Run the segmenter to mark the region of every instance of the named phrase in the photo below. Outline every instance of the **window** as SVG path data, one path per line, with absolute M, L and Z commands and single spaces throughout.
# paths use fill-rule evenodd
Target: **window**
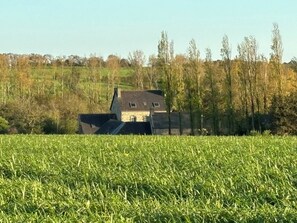
M 129 105 L 131 108 L 136 108 L 137 107 L 135 102 L 130 102 Z
M 131 117 L 130 115 L 130 121 L 132 122 L 136 122 L 137 120 L 136 116 L 132 115 Z
M 147 116 L 143 116 L 143 122 L 148 122 L 149 121 L 149 117 Z
M 160 107 L 160 106 L 159 102 L 154 102 L 152 103 L 153 107 Z

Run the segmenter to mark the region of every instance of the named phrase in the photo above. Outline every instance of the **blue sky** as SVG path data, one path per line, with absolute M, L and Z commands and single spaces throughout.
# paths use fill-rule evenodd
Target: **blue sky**
M 56 56 L 76 54 L 82 56 L 96 55 L 106 57 L 111 53 L 126 58 L 131 51 L 142 50 L 146 56 L 157 53 L 157 46 L 162 30 L 167 32 L 170 40 L 174 40 L 175 53 L 186 53 L 190 40 L 195 39 L 203 57 L 205 56 L 205 48 L 211 48 L 214 60 L 220 58 L 220 52 L 222 37 L 227 34 L 231 43 L 233 56 L 237 54 L 237 46 L 245 37 L 251 35 L 255 37 L 259 46 L 259 51 L 269 58 L 271 41 L 271 33 L 274 23 L 278 23 L 283 41 L 284 53 L 284 61 L 288 61 L 297 56 L 297 0 L 176 0 L 54 0 L 0 0 L 0 25 L 1 29 L 0 48 L 0 53 L 17 53 L 21 54 L 30 53 L 50 54 Z

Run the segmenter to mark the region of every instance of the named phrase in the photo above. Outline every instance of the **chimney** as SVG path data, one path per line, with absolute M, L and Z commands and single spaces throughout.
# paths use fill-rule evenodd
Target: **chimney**
M 121 89 L 117 87 L 115 87 L 114 90 L 114 92 L 117 96 L 119 99 L 121 96 Z

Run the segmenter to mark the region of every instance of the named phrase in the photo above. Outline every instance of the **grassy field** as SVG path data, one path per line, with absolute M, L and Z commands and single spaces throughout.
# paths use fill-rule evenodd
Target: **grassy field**
M 297 222 L 297 137 L 166 137 L 144 136 L 81 136 L 77 135 L 59 136 L 24 135 L 0 136 L 0 222 L 194 222 Z

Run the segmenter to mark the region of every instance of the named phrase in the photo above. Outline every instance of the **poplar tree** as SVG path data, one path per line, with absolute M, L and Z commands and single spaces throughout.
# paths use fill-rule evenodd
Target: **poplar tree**
M 206 50 L 205 69 L 205 77 L 206 85 L 207 85 L 206 89 L 210 89 L 207 91 L 209 92 L 206 98 L 206 99 L 210 105 L 210 111 L 212 120 L 212 124 L 213 134 L 217 135 L 218 133 L 219 135 L 219 111 L 218 107 L 219 103 L 219 93 L 218 84 L 215 71 L 214 63 L 212 60 L 212 55 L 211 51 L 208 47 Z
M 274 74 L 276 78 L 277 82 L 277 92 L 278 96 L 281 96 L 283 92 L 282 73 L 282 58 L 283 52 L 282 39 L 281 37 L 279 28 L 277 23 L 274 23 L 273 25 L 272 36 L 272 43 L 271 48 L 272 52 L 271 54 L 270 61 L 272 65 Z
M 240 62 L 240 77 L 242 86 L 244 93 L 244 101 L 246 121 L 247 126 L 247 130 L 249 130 L 249 114 L 251 114 L 251 130 L 255 130 L 255 98 L 257 74 L 257 61 L 258 57 L 257 52 L 257 46 L 256 39 L 251 36 L 249 37 L 245 37 L 243 42 L 238 47 L 239 56 Z
M 188 103 L 188 107 L 190 112 L 191 126 L 191 131 L 193 135 L 195 133 L 194 130 L 198 125 L 198 129 L 202 130 L 203 126 L 203 120 L 202 97 L 202 83 L 201 67 L 202 67 L 200 59 L 200 53 L 197 47 L 196 43 L 194 39 L 192 39 L 189 44 L 188 53 L 188 63 L 185 76 L 185 86 L 186 84 Z
M 232 75 L 232 66 L 231 51 L 231 47 L 229 43 L 229 40 L 227 35 L 226 34 L 223 38 L 221 51 L 222 63 L 225 79 L 224 84 L 224 88 L 226 100 L 226 104 L 227 124 L 228 134 L 233 134 L 234 132 L 234 100 L 233 89 L 234 87 Z
M 158 69 L 161 75 L 162 85 L 163 90 L 165 98 L 166 109 L 168 114 L 168 124 L 169 122 L 168 129 L 169 135 L 171 135 L 171 113 L 173 105 L 174 99 L 174 80 L 172 70 L 172 60 L 174 56 L 174 53 L 173 42 L 169 43 L 167 33 L 163 31 L 161 34 L 161 38 L 158 45 Z
M 185 92 L 186 91 L 185 87 L 184 74 L 184 68 L 186 64 L 186 58 L 182 55 L 177 55 L 173 58 L 175 59 L 172 62 L 172 67 L 173 65 L 172 71 L 174 76 L 175 84 L 174 82 L 175 88 L 175 98 L 174 102 L 175 108 L 179 113 L 179 132 L 181 136 L 183 133 L 183 123 L 182 116 L 181 112 L 184 111 L 185 105 L 185 101 L 187 100 Z
M 139 50 L 137 50 L 132 53 L 129 54 L 129 61 L 134 71 L 134 75 L 135 85 L 136 88 L 142 90 L 144 89 L 144 69 L 143 69 L 145 62 L 145 57 L 143 51 Z

